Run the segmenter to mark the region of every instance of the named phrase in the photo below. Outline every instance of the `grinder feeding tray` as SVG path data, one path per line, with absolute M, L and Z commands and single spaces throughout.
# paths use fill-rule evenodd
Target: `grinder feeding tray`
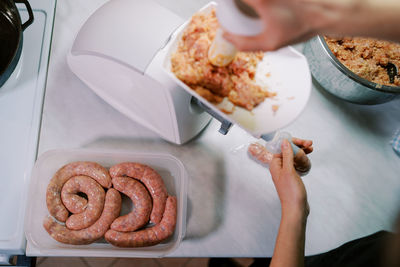
M 257 83 L 268 88 L 269 92 L 277 92 L 275 97 L 266 99 L 251 111 L 238 107 L 229 115 L 221 111 L 221 104 L 217 105 L 206 100 L 177 78 L 171 70 L 171 56 L 176 51 L 178 44 L 189 21 L 186 22 L 175 14 L 152 1 L 128 0 L 111 0 L 96 11 L 85 23 L 76 38 L 68 58 L 68 63 L 72 71 L 96 93 L 115 108 L 132 119 L 154 131 L 167 140 L 180 144 L 190 140 L 206 126 L 210 118 L 205 112 L 199 111 L 198 105 L 223 123 L 227 130 L 230 124 L 235 123 L 255 137 L 266 136 L 289 124 L 302 112 L 309 98 L 311 86 L 311 77 L 305 57 L 290 47 L 273 52 L 265 53 L 264 58 L 258 65 L 255 77 Z M 217 5 L 212 1 L 198 12 L 204 13 L 211 12 Z
M 250 111 L 244 108 L 236 106 L 232 109 L 232 112 L 226 113 L 227 107 L 232 105 L 226 98 L 220 103 L 213 103 L 207 100 L 186 84 L 176 77 L 172 70 L 171 59 L 177 50 L 186 28 L 188 27 L 189 21 L 183 25 L 172 35 L 170 43 L 163 49 L 167 51 L 163 65 L 164 69 L 169 76 L 185 90 L 199 100 L 204 108 L 221 120 L 225 120 L 238 125 L 245 130 L 257 138 L 263 137 L 270 139 L 269 135 L 291 123 L 301 112 L 305 107 L 309 97 L 311 89 L 311 77 L 307 62 L 304 56 L 292 48 L 288 46 L 277 51 L 264 53 L 263 60 L 258 63 L 255 78 L 255 83 L 268 89 L 268 91 L 276 93 L 276 96 L 268 97 L 256 107 Z M 216 7 L 216 3 L 211 3 L 198 12 L 208 16 Z

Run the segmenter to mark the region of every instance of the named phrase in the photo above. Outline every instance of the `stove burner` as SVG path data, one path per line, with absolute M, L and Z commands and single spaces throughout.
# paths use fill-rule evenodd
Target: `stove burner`
M 24 54 L 24 50 L 22 50 L 21 53 L 20 57 L 15 68 L 12 73 L 0 88 L 0 98 L 2 94 L 6 94 L 11 90 L 18 90 L 18 82 L 21 76 L 23 71 L 24 61 L 25 56 Z
M 19 60 L 23 44 L 23 31 L 32 24 L 34 19 L 33 12 L 29 3 L 27 0 L 14 0 L 12 1 L 1 1 L 0 4 L 0 88 L 13 72 Z M 29 16 L 27 20 L 22 24 L 20 13 L 15 4 L 16 3 L 20 3 L 24 4 Z
M 0 16 L 0 73 L 3 73 L 11 62 L 11 61 L 15 54 L 15 47 L 17 46 L 18 40 L 19 37 L 17 32 L 11 22 L 4 16 Z
M 10 20 L 9 21 L 5 15 L 0 15 L 0 87 L 5 82 L 12 72 L 17 64 L 18 60 L 19 52 L 20 54 L 22 48 L 22 44 L 18 45 L 19 39 L 19 34 L 15 27 Z

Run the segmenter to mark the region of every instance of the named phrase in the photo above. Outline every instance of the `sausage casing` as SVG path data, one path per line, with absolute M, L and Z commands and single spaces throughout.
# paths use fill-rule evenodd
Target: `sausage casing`
M 50 181 L 46 193 L 46 203 L 50 214 L 55 217 L 58 221 L 65 222 L 68 217 L 68 211 L 63 204 L 61 198 L 61 190 L 66 181 L 72 177 L 82 175 L 91 177 L 95 180 L 101 185 L 106 188 L 110 188 L 112 184 L 111 183 L 111 179 L 108 172 L 105 168 L 98 164 L 94 162 L 73 162 L 64 166 L 58 170 Z
M 127 177 L 114 177 L 112 181 L 114 188 L 120 192 L 126 195 L 132 200 L 133 204 L 133 210 L 129 213 L 123 216 L 117 218 L 111 225 L 111 229 L 118 231 L 127 232 L 134 231 L 147 224 L 149 220 L 152 207 L 152 201 L 148 191 L 140 182 L 134 179 Z
M 161 177 L 155 170 L 148 166 L 143 164 L 131 162 L 125 162 L 112 166 L 109 171 L 112 178 L 117 177 L 121 177 L 126 176 L 131 177 L 140 181 L 145 185 L 150 194 L 152 198 L 153 203 L 153 207 L 151 212 L 150 219 L 153 223 L 158 223 L 161 221 L 164 211 L 166 202 L 168 195 L 166 188 L 163 181 Z
M 63 191 L 61 191 L 61 196 L 62 202 L 67 209 L 69 211 L 74 214 L 84 212 L 87 206 L 87 200 L 83 197 L 80 196 L 76 194 L 64 194 L 63 196 Z
M 107 191 L 105 198 L 104 208 L 100 217 L 94 224 L 87 228 L 80 230 L 71 230 L 62 225 L 58 223 L 50 216 L 46 216 L 43 225 L 46 230 L 50 235 L 53 238 L 61 243 L 77 245 L 89 244 L 92 243 L 103 236 L 109 228 L 114 219 L 118 217 L 121 209 L 121 197 L 119 192 L 112 188 Z
M 173 196 L 169 196 L 166 203 L 165 211 L 162 218 L 161 222 L 150 228 L 148 228 L 134 232 L 119 232 L 111 229 L 107 231 L 105 235 L 105 239 L 110 243 L 115 246 L 122 247 L 139 247 L 150 246 L 155 245 L 165 240 L 173 234 L 175 228 L 177 216 L 177 199 Z
M 66 221 L 66 225 L 68 229 L 74 230 L 78 230 L 86 228 L 93 224 L 100 217 L 103 210 L 105 197 L 105 192 L 101 185 L 91 178 L 86 176 L 75 176 L 70 179 L 66 182 L 62 188 L 61 196 L 64 203 L 65 196 L 76 195 L 78 192 L 82 192 L 86 194 L 88 198 L 87 206 L 83 212 L 71 215 Z
M 264 165 L 266 165 L 270 164 L 274 156 L 273 153 L 269 152 L 266 148 L 266 147 L 258 143 L 253 143 L 249 145 L 248 150 L 249 155 L 255 160 L 260 163 Z

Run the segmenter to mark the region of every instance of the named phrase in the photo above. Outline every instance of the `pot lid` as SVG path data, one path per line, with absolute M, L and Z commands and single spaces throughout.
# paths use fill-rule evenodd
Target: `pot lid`
M 4 13 L 0 13 L 0 75 L 3 74 L 10 64 L 14 57 L 17 50 L 20 36 L 17 29 Z

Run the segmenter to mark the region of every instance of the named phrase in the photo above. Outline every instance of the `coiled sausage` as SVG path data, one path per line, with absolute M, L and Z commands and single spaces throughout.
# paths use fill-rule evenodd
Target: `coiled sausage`
M 67 244 L 80 245 L 93 243 L 93 242 L 102 237 L 109 228 L 114 219 L 118 217 L 121 209 L 121 198 L 120 193 L 116 190 L 111 188 L 107 192 L 105 197 L 105 201 L 104 208 L 100 217 L 94 224 L 87 228 L 80 230 L 71 230 L 62 225 L 58 223 L 50 216 L 46 216 L 43 225 L 46 230 L 50 235 L 51 237 L 60 242 Z
M 128 196 L 132 200 L 133 204 L 133 210 L 129 213 L 123 216 L 117 218 L 111 225 L 111 229 L 123 232 L 127 232 L 134 231 L 147 224 L 149 220 L 150 215 L 152 208 L 152 203 L 151 198 L 146 188 L 138 181 L 134 179 L 126 177 L 114 177 L 112 181 L 114 188 Z
M 62 202 L 68 211 L 69 211 L 74 214 L 84 212 L 87 206 L 87 200 L 83 197 L 80 196 L 76 194 L 64 194 L 63 196 L 63 189 L 61 192 L 61 196 Z
M 169 196 L 167 200 L 164 214 L 160 223 L 150 228 L 147 228 L 139 231 L 126 233 L 113 230 L 108 230 L 105 235 L 105 239 L 110 243 L 115 246 L 122 247 L 139 247 L 156 245 L 169 237 L 173 234 L 175 228 L 177 215 L 177 199 L 173 196 Z
M 91 178 L 86 176 L 75 176 L 70 179 L 66 182 L 62 188 L 61 196 L 64 203 L 65 203 L 66 196 L 74 195 L 78 193 L 78 192 L 82 192 L 86 194 L 88 198 L 87 206 L 83 212 L 71 215 L 66 221 L 66 225 L 68 229 L 74 230 L 78 230 L 86 228 L 93 224 L 100 216 L 102 212 L 104 205 L 105 196 L 105 192 L 101 185 Z M 68 206 L 73 206 L 73 204 L 68 204 Z M 69 200 L 71 198 L 66 198 Z
M 105 168 L 98 164 L 94 162 L 74 162 L 66 165 L 57 171 L 51 180 L 47 188 L 46 195 L 46 201 L 47 207 L 51 215 L 55 217 L 58 221 L 65 222 L 68 217 L 68 212 L 62 202 L 61 197 L 61 189 L 64 184 L 68 180 L 72 177 L 82 175 L 91 177 L 104 187 L 109 189 L 111 186 L 111 179 L 108 172 Z
M 153 202 L 153 206 L 150 217 L 151 221 L 156 224 L 160 222 L 164 212 L 165 206 L 166 201 L 168 196 L 166 188 L 163 181 L 161 177 L 155 170 L 148 166 L 143 164 L 131 162 L 126 162 L 115 165 L 110 168 L 110 173 L 111 177 L 119 177 L 126 176 L 134 178 L 142 182 L 150 193 Z

